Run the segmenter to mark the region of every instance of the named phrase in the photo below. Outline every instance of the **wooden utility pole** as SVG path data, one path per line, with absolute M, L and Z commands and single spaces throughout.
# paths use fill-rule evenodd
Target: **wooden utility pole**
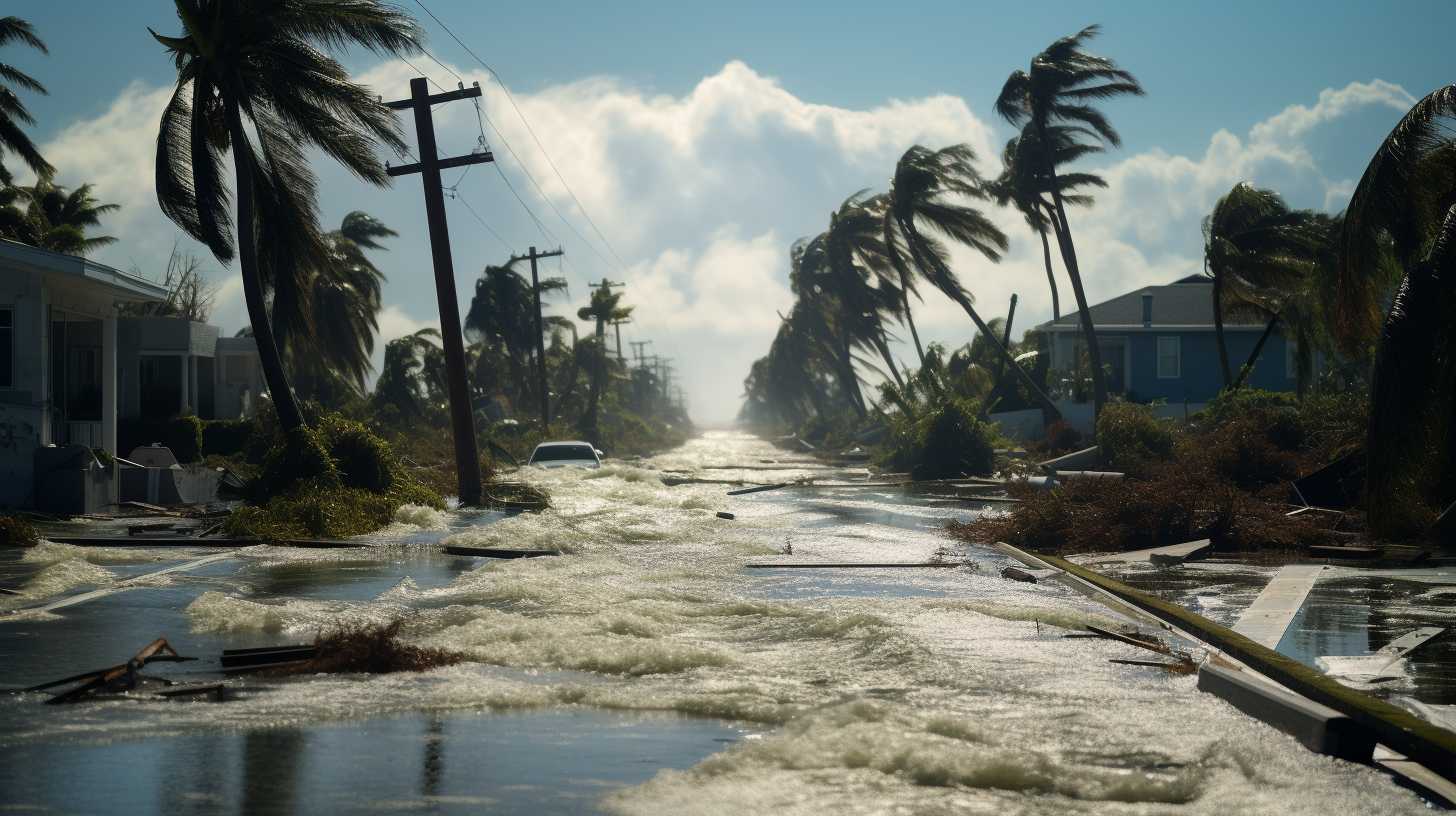
M 560 256 L 564 254 L 562 249 L 539 253 L 535 246 L 530 246 L 527 257 L 530 261 L 535 317 L 535 326 L 537 361 L 536 366 L 538 383 L 540 394 L 540 407 L 543 431 L 549 432 L 550 415 L 545 353 L 543 320 L 540 284 L 537 263 L 538 259 Z
M 413 109 L 420 160 L 416 163 L 386 168 L 390 177 L 421 173 L 440 315 L 458 478 L 459 499 L 462 505 L 475 506 L 481 503 L 482 489 L 478 450 L 473 421 L 473 411 L 466 379 L 464 348 L 440 171 L 444 169 L 489 162 L 494 158 L 488 150 L 441 160 L 438 156 L 431 105 L 481 96 L 479 85 L 430 96 L 426 78 L 413 78 L 410 83 L 411 95 L 409 99 L 386 103 L 395 110 Z
M 622 320 L 615 320 L 611 321 L 616 333 L 616 349 L 619 360 L 619 364 L 625 365 L 625 360 L 622 348 L 622 344 L 620 328 L 621 325 L 632 322 L 630 318 Z
M 634 348 L 634 358 L 637 363 L 637 367 L 640 369 L 644 367 L 644 360 L 645 356 L 644 351 L 645 347 L 654 341 L 649 340 L 643 341 L 628 341 Z

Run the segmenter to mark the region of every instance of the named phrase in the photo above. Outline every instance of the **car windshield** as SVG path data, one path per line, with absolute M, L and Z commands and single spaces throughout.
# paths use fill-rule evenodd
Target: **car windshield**
M 596 460 L 593 449 L 586 445 L 553 445 L 536 448 L 530 461 L 537 462 L 572 460 L 585 460 L 592 461 Z

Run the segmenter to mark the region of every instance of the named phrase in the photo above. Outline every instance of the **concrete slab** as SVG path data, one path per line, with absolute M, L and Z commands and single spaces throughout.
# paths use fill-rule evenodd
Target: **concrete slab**
M 1212 552 L 1211 542 L 1208 538 L 1184 543 L 1117 553 L 1072 556 L 1069 560 L 1079 564 L 1129 564 L 1150 562 L 1159 566 L 1169 566 L 1204 557 Z
M 1094 446 L 1041 462 L 1038 466 L 1048 471 L 1065 470 L 1086 470 L 1096 468 L 1100 463 L 1100 446 Z
M 1371 761 L 1376 742 L 1373 734 L 1348 716 L 1261 679 L 1256 679 L 1247 672 L 1210 661 L 1200 668 L 1198 676 L 1198 690 L 1214 694 L 1240 710 L 1294 737 L 1309 749 L 1318 753 L 1350 761 L 1366 763 Z
M 1285 632 L 1315 584 L 1326 570 L 1325 565 L 1286 565 L 1277 573 L 1250 607 L 1243 612 L 1233 630 L 1270 649 L 1276 649 Z

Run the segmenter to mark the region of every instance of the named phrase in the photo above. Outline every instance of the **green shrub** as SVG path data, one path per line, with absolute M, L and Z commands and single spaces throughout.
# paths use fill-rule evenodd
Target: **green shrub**
M 33 526 L 23 518 L 6 515 L 0 515 L 0 546 L 17 546 L 26 547 L 35 545 L 38 541 L 39 537 Z
M 1103 409 L 1096 422 L 1096 437 L 1103 461 L 1112 468 L 1128 473 L 1141 473 L 1153 463 L 1166 460 L 1173 455 L 1175 436 L 1170 425 L 1154 417 L 1149 407 L 1125 402 L 1109 402 Z
M 239 419 L 235 420 L 207 420 L 202 423 L 202 456 L 236 456 L 244 453 L 258 426 L 252 419 Z
M 307 425 L 284 433 L 280 441 L 265 456 L 261 471 L 252 486 L 253 495 L 259 502 L 292 492 L 299 483 L 306 482 L 331 487 L 340 485 L 339 473 L 319 432 Z
M 1306 434 L 1299 404 L 1294 394 L 1286 392 L 1273 392 L 1246 388 L 1230 392 L 1223 392 L 1212 400 L 1199 418 L 1199 427 L 1207 431 L 1215 431 L 1232 423 L 1245 422 L 1262 428 L 1266 440 L 1281 451 L 1295 451 L 1304 447 Z
M 361 424 L 335 415 L 322 415 L 315 426 L 274 434 L 275 444 L 264 455 L 260 472 L 250 486 L 250 504 L 235 511 L 224 527 L 230 535 L 270 540 L 317 537 L 343 537 L 366 534 L 389 524 L 399 506 L 406 503 L 443 507 L 441 496 L 400 466 L 389 444 Z
M 337 469 L 342 485 L 380 493 L 388 491 L 393 486 L 395 463 L 390 446 L 381 438 L 360 423 L 334 416 L 321 420 L 319 432 Z
M 900 414 L 891 417 L 889 431 L 881 445 L 881 464 L 899 470 L 908 470 L 915 479 L 954 478 L 969 475 L 986 475 L 994 470 L 994 450 L 997 437 L 994 424 L 979 419 L 978 403 L 970 400 L 950 399 L 917 417 L 910 417 Z

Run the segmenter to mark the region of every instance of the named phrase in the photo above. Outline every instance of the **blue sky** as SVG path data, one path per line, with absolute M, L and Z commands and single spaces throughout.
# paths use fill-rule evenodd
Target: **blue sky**
M 1002 80 L 1050 40 L 1095 21 L 1105 30 L 1092 49 L 1113 57 L 1143 80 L 1148 96 L 1107 105 L 1125 146 L 1090 163 L 1114 183 L 1094 209 L 1073 216 L 1093 299 L 1196 269 L 1199 218 L 1238 179 L 1278 188 L 1296 205 L 1337 209 L 1401 106 L 1453 77 L 1447 41 L 1456 13 L 1451 2 L 1405 2 L 1394 12 L 1372 3 L 1041 3 L 1035 10 L 966 3 L 577 3 L 483 4 L 459 0 L 425 0 L 432 11 L 503 76 L 563 173 L 625 263 L 603 263 L 586 245 L 596 239 L 498 90 L 453 40 L 408 0 L 430 34 L 430 51 L 486 90 L 485 110 L 543 189 L 539 195 L 491 130 L 487 132 L 501 167 L 477 169 L 459 185 L 462 196 L 514 249 L 561 240 L 568 252 L 572 311 L 586 296 L 583 281 L 606 274 L 629 280 L 628 298 L 642 307 L 630 334 L 680 358 L 695 415 L 713 421 L 731 416 L 748 362 L 768 346 L 775 309 L 786 305 L 784 255 L 789 241 L 820 229 L 836 202 L 860 187 L 883 185 L 898 154 L 912 143 L 971 142 L 995 172 L 994 156 L 1011 132 L 990 110 Z M 150 151 L 157 106 L 172 78 L 170 64 L 145 30 L 178 28 L 168 1 L 9 0 L 6 12 L 30 19 L 52 50 L 48 58 L 10 47 L 2 57 L 42 79 L 52 94 L 27 100 L 41 122 L 31 131 L 68 184 L 95 180 L 102 198 L 125 205 L 112 230 L 123 241 L 97 256 L 114 265 L 157 271 L 176 237 L 149 199 Z M 405 233 L 380 260 L 389 275 L 385 337 L 430 323 L 434 307 L 417 180 L 408 179 L 389 190 L 371 190 L 321 160 L 324 218 L 335 223 L 348 209 L 365 208 Z M 1018 323 L 1050 317 L 1045 283 L 1036 284 L 1039 246 L 1008 216 L 1013 252 L 998 268 L 966 255 L 960 273 L 984 304 L 1003 303 L 1012 290 L 1023 298 Z M 479 267 L 508 251 L 455 200 L 449 210 L 462 301 Z M 412 69 L 353 53 L 346 63 L 387 97 L 403 95 Z M 949 304 L 927 295 L 923 321 L 928 335 L 954 345 L 969 339 L 970 328 Z M 442 150 L 466 152 L 480 134 L 472 109 L 460 106 L 440 120 Z M 233 289 L 223 288 L 217 320 L 227 325 L 242 320 Z M 506 188 L 501 173 L 514 184 L 552 235 L 543 237 Z M 427 58 L 411 61 L 442 82 L 454 82 Z

